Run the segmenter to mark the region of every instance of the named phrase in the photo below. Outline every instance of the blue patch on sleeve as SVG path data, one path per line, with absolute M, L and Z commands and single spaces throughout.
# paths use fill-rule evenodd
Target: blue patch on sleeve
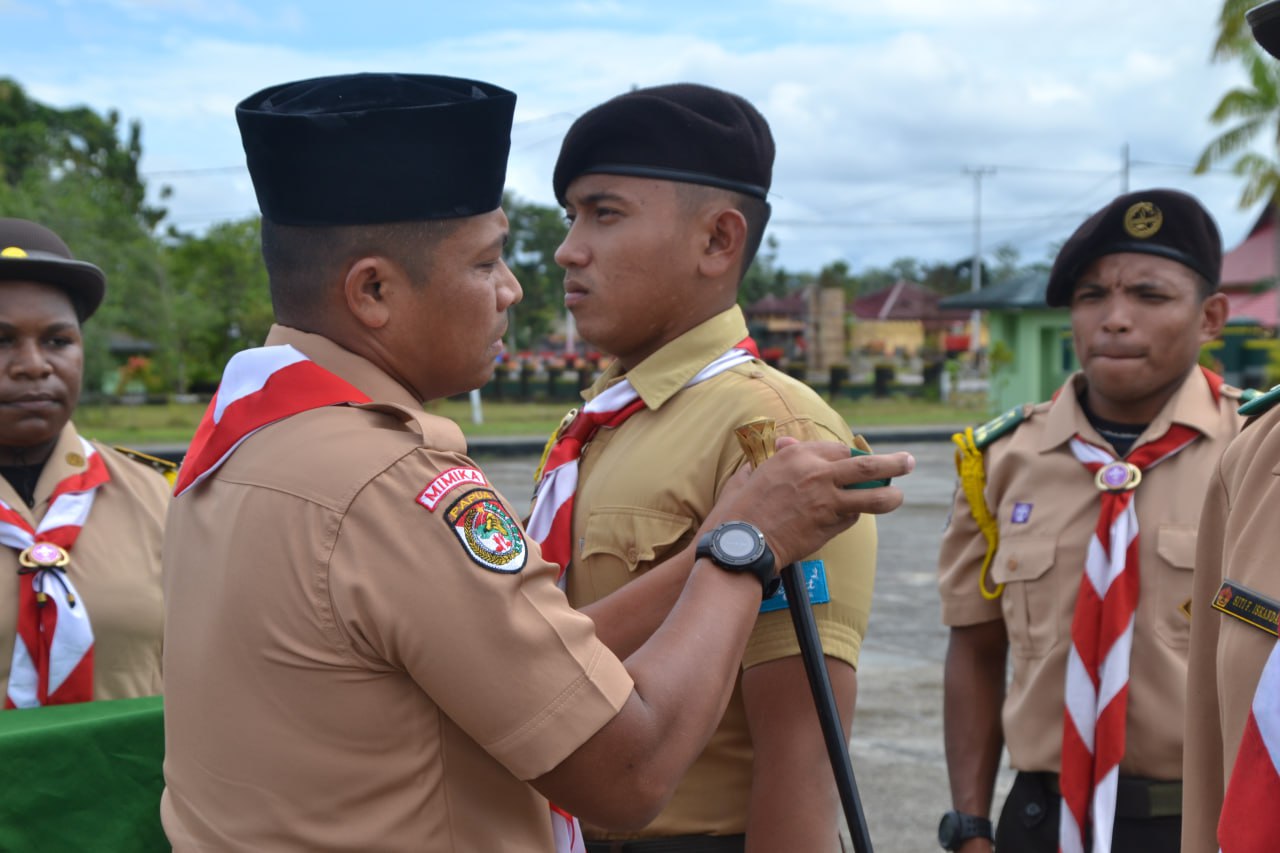
M 801 571 L 806 583 L 811 604 L 821 604 L 830 602 L 830 596 L 823 560 L 809 560 L 800 563 Z M 759 612 L 764 613 L 787 609 L 788 605 L 784 587 L 780 586 L 775 594 L 762 603 Z

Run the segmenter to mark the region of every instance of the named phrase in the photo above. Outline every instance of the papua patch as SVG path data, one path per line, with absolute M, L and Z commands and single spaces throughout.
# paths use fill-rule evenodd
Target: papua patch
M 465 493 L 447 509 L 445 518 L 454 530 L 471 559 L 485 568 L 502 573 L 519 573 L 527 562 L 527 546 L 520 528 L 493 492 L 486 489 L 475 489 Z
M 484 487 L 489 485 L 483 473 L 477 469 L 466 467 L 454 467 L 444 471 L 428 483 L 426 487 L 417 497 L 417 502 L 428 510 L 432 512 L 448 492 L 461 485 L 468 484 Z
M 1255 591 L 1229 580 L 1224 580 L 1212 604 L 1214 609 L 1241 620 L 1274 636 L 1280 635 L 1280 603 Z

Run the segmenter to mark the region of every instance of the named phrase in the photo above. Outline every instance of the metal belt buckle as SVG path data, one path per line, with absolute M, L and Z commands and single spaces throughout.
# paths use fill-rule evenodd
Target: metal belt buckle
M 1132 490 L 1138 486 L 1142 478 L 1142 471 L 1137 466 L 1122 460 L 1117 460 L 1100 467 L 1095 476 L 1095 485 L 1101 491 L 1119 492 Z

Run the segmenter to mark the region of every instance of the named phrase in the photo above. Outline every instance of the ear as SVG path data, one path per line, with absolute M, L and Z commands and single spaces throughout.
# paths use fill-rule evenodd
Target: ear
M 705 241 L 699 261 L 699 273 L 708 278 L 720 278 L 728 274 L 736 272 L 742 258 L 746 240 L 747 224 L 741 212 L 730 207 L 709 210 L 706 220 Z
M 393 286 L 394 269 L 387 259 L 379 256 L 368 256 L 356 260 L 348 269 L 343 282 L 343 295 L 347 309 L 360 324 L 371 329 L 383 328 L 390 319 L 391 312 L 388 300 L 388 288 Z
M 1212 340 L 1218 337 L 1221 333 L 1229 314 L 1229 303 L 1227 297 L 1219 292 L 1211 295 L 1204 300 L 1201 307 L 1201 344 Z

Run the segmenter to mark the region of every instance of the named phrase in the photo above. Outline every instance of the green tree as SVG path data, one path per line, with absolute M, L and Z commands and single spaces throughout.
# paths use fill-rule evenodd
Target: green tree
M 787 273 L 777 264 L 778 240 L 772 235 L 766 235 L 758 252 L 743 278 L 738 291 L 738 305 L 748 306 L 770 295 L 781 296 L 789 291 L 789 281 Z
M 62 236 L 77 257 L 99 265 L 107 276 L 107 293 L 102 307 L 85 329 L 87 389 L 103 388 L 114 371 L 109 349 L 112 336 L 121 332 L 149 339 L 164 326 L 162 308 L 162 261 L 152 230 L 165 211 L 146 205 L 146 189 L 137 168 L 141 153 L 141 126 L 132 121 L 122 140 L 119 115 L 113 111 L 104 117 L 83 106 L 60 110 L 31 99 L 15 81 L 0 77 L 0 210 L 6 215 L 40 221 Z
M 503 257 L 522 287 L 524 297 L 511 311 L 511 335 L 516 349 L 534 348 L 546 335 L 563 325 L 565 312 L 563 305 L 563 271 L 555 262 L 553 255 L 568 233 L 563 213 L 558 207 L 546 206 L 523 200 L 508 192 L 502 200 L 510 225 L 509 238 Z
M 1280 169 L 1277 165 L 1274 147 L 1280 140 L 1280 65 L 1252 45 L 1242 45 L 1236 50 L 1249 75 L 1249 85 L 1235 88 L 1226 93 L 1209 117 L 1216 124 L 1232 125 L 1211 141 L 1196 163 L 1195 173 L 1204 173 L 1219 162 L 1233 160 L 1232 171 L 1246 181 L 1239 201 L 1243 208 L 1262 200 L 1274 203 L 1280 187 Z M 1266 155 L 1248 149 L 1249 145 L 1264 131 L 1270 138 L 1274 149 Z
M 273 319 L 267 275 L 260 254 L 260 219 L 253 217 L 244 220 L 215 224 L 202 235 L 171 232 L 165 255 L 164 311 L 169 320 L 164 342 L 170 358 L 166 362 L 166 376 L 174 390 L 209 389 L 215 385 L 228 359 L 241 349 L 262 345 Z

